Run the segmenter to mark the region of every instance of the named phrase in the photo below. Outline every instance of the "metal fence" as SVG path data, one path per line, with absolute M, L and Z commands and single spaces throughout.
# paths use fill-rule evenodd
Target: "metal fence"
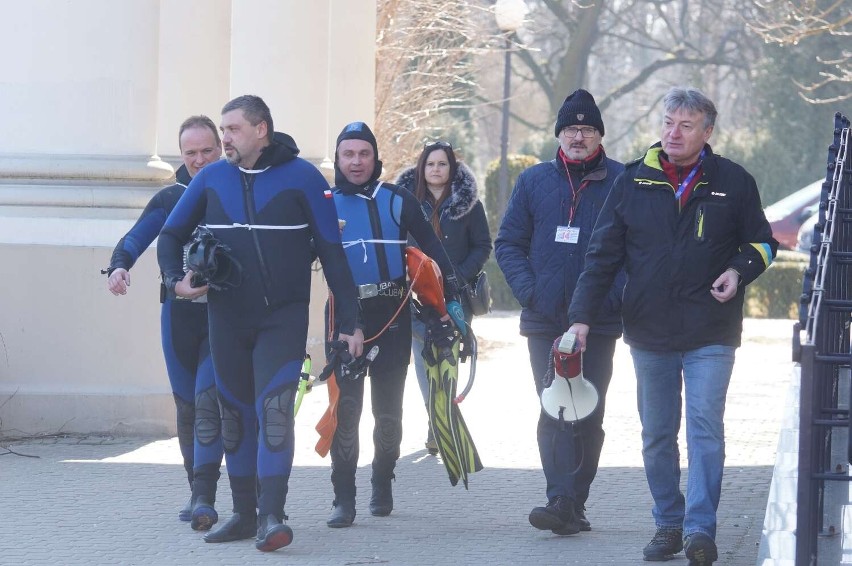
M 828 166 L 820 203 L 820 217 L 815 227 L 809 267 L 804 274 L 802 304 L 794 338 L 793 359 L 801 363 L 801 390 L 800 394 L 796 545 L 795 562 L 797 566 L 815 566 L 817 562 L 818 537 L 825 532 L 824 513 L 826 481 L 852 481 L 847 465 L 852 462 L 852 421 L 849 409 L 852 399 L 843 399 L 840 392 L 852 390 L 842 379 L 848 379 L 852 352 L 850 345 L 850 323 L 852 319 L 852 157 L 848 153 L 850 141 L 850 120 L 839 113 L 835 116 L 833 140 L 828 152 Z M 837 446 L 831 443 L 839 438 L 847 438 L 845 463 L 832 462 L 832 452 L 836 453 Z M 851 434 L 836 434 L 842 427 Z

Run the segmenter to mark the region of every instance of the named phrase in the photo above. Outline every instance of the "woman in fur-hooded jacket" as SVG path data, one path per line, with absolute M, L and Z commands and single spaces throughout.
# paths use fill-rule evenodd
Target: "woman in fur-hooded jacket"
M 457 161 L 451 145 L 446 142 L 435 142 L 424 147 L 416 166 L 403 171 L 395 183 L 412 192 L 420 202 L 425 215 L 429 218 L 454 267 L 460 286 L 465 286 L 481 272 L 492 250 L 492 244 L 487 220 L 483 206 L 478 197 L 477 183 L 471 170 L 465 165 Z M 428 381 L 421 353 L 425 331 L 423 323 L 413 317 L 413 336 L 412 349 L 417 378 L 424 400 L 428 403 Z M 471 323 L 472 315 L 466 292 L 461 292 L 466 321 Z M 432 438 L 430 426 L 426 447 L 433 454 L 437 453 L 437 446 Z
M 492 246 L 488 224 L 483 206 L 479 200 L 477 184 L 472 171 L 463 163 L 457 162 L 451 148 L 427 146 L 418 162 L 418 166 L 402 171 L 395 184 L 414 193 L 432 224 L 455 268 L 461 287 L 480 273 L 491 252 Z M 446 178 L 453 178 L 451 183 L 444 181 L 443 186 L 433 184 L 431 179 L 441 179 L 440 172 L 431 177 L 431 168 L 446 171 Z

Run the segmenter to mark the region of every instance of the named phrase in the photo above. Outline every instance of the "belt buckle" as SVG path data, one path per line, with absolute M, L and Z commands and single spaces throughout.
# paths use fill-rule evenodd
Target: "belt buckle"
M 368 284 L 358 285 L 359 298 L 362 299 L 372 298 L 378 296 L 378 285 L 374 283 Z

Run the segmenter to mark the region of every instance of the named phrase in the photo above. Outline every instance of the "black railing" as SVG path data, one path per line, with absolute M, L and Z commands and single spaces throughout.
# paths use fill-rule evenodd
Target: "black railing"
M 851 481 L 846 465 L 832 465 L 832 434 L 842 428 L 849 431 L 846 449 L 846 463 L 852 463 L 852 431 L 849 407 L 852 407 L 852 399 L 841 399 L 841 391 L 852 389 L 840 380 L 848 377 L 852 354 L 850 343 L 850 323 L 852 319 L 852 157 L 849 153 L 850 137 L 850 120 L 838 113 L 835 117 L 834 138 L 828 152 L 828 169 L 822 191 L 818 221 L 814 229 L 810 263 L 804 275 L 802 301 L 799 320 L 793 337 L 793 360 L 801 363 L 801 383 L 799 417 L 799 444 L 796 544 L 795 562 L 797 566 L 815 566 L 817 562 L 818 536 L 824 532 L 824 510 L 826 481 Z

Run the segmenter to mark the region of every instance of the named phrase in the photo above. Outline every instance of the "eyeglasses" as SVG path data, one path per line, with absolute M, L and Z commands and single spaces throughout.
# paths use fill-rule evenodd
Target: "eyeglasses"
M 450 142 L 438 140 L 439 141 L 428 142 L 424 144 L 423 149 L 428 149 L 426 148 L 434 147 L 447 148 L 452 150 L 454 148 Z
M 580 132 L 583 138 L 590 138 L 594 137 L 597 132 L 596 128 L 592 127 L 583 127 L 579 128 L 575 127 L 567 127 L 563 128 L 562 132 L 566 137 L 571 138 L 575 138 L 578 132 Z

